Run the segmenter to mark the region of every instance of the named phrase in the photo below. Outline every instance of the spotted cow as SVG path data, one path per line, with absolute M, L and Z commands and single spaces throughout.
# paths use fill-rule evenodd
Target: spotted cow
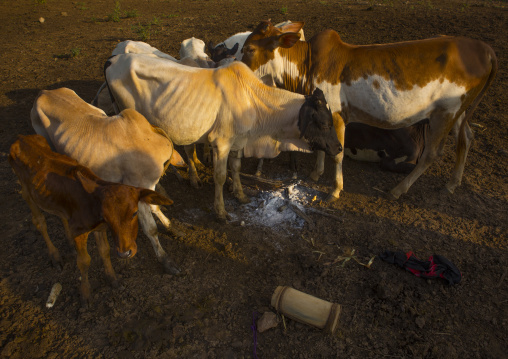
M 393 198 L 399 198 L 434 161 L 442 153 L 447 134 L 453 129 L 457 140 L 456 162 L 452 176 L 446 187 L 451 194 L 461 182 L 466 158 L 473 136 L 468 121 L 494 79 L 497 69 L 497 58 L 491 47 L 480 41 L 462 37 L 443 36 L 421 40 L 375 45 L 353 45 L 343 42 L 337 32 L 330 30 L 320 32 L 307 41 L 299 41 L 302 22 L 287 26 L 283 31 L 273 26 L 270 21 L 262 21 L 245 41 L 242 60 L 261 78 L 271 77 L 277 86 L 300 93 L 310 93 L 316 86 L 322 89 L 332 110 L 339 140 L 344 143 L 345 123 L 360 123 L 386 129 L 397 129 L 410 126 L 425 119 L 429 121 L 424 150 L 417 164 L 410 174 L 391 191 Z M 335 184 L 327 200 L 337 200 L 343 187 L 342 164 L 344 152 L 335 157 L 336 169 Z M 311 177 L 317 180 L 324 170 L 324 154 L 320 153 Z

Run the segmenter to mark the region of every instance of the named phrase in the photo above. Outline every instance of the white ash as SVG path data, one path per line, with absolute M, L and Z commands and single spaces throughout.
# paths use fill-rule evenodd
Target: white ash
M 304 205 L 312 202 L 314 198 L 319 195 L 319 192 L 310 188 L 301 185 L 299 181 L 290 185 L 271 191 L 260 191 L 256 196 L 251 198 L 251 202 L 244 205 L 239 205 L 235 198 L 228 201 L 229 205 L 234 207 L 234 213 L 229 212 L 233 220 L 241 220 L 245 222 L 245 225 L 259 225 L 271 228 L 277 230 L 292 228 L 302 228 L 306 222 L 294 212 L 287 204 L 288 202 L 305 212 Z

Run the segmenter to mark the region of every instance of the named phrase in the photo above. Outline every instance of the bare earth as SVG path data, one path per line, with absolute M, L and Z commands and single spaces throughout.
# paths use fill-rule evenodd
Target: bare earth
M 506 1 L 411 1 L 217 0 L 121 1 L 119 22 L 107 20 L 114 11 L 114 1 L 0 0 L 0 81 L 0 212 L 2 227 L 0 259 L 0 357 L 21 358 L 252 358 L 255 350 L 251 327 L 253 315 L 271 310 L 270 298 L 277 285 L 287 285 L 342 306 L 339 329 L 332 337 L 313 327 L 287 320 L 257 337 L 258 358 L 506 358 L 508 338 L 507 173 L 508 146 L 506 106 L 508 94 L 506 63 L 508 52 Z M 31 222 L 30 210 L 19 195 L 19 188 L 6 156 L 17 135 L 34 133 L 29 122 L 30 109 L 39 90 L 68 87 L 87 101 L 91 101 L 103 80 L 102 66 L 119 40 L 143 40 L 176 57 L 182 40 L 192 36 L 216 43 L 239 31 L 252 30 L 260 20 L 271 18 L 274 23 L 288 19 L 305 22 L 306 37 L 328 28 L 337 30 L 345 42 L 358 44 L 381 43 L 420 39 L 440 34 L 462 35 L 485 41 L 493 47 L 500 63 L 497 78 L 472 118 L 476 137 L 468 157 L 463 182 L 453 196 L 442 191 L 454 164 L 454 140 L 449 138 L 444 157 L 438 160 L 399 201 L 389 200 L 386 195 L 404 176 L 381 171 L 377 164 L 344 160 L 345 190 L 336 204 L 320 202 L 332 185 L 332 161 L 327 158 L 325 175 L 317 184 L 307 179 L 316 157 L 302 154 L 299 171 L 302 186 L 317 191 L 317 200 L 306 205 L 334 215 L 336 219 L 307 211 L 315 226 L 305 224 L 300 228 L 284 221 L 268 226 L 249 220 L 248 215 L 226 190 L 226 207 L 236 220 L 224 226 L 215 221 L 213 213 L 213 182 L 210 167 L 201 172 L 205 186 L 197 191 L 168 174 L 160 181 L 175 203 L 164 210 L 186 237 L 161 236 L 162 244 L 185 272 L 179 277 L 164 274 L 145 235 L 139 233 L 139 253 L 130 261 L 112 257 L 114 268 L 121 277 L 122 289 L 110 288 L 92 238 L 89 244 L 94 302 L 91 309 L 80 309 L 78 287 L 79 272 L 58 218 L 47 216 L 50 236 L 65 255 L 63 271 L 52 268 L 43 239 Z M 358 260 L 364 262 L 386 250 L 414 251 L 421 260 L 440 253 L 458 266 L 464 276 L 461 283 L 451 287 L 442 279 L 426 280 L 376 258 L 369 270 L 353 260 L 332 262 L 354 249 Z M 265 178 L 290 181 L 287 153 L 265 164 Z M 53 309 L 44 305 L 54 282 L 60 282 L 64 288 Z M 242 171 L 253 174 L 257 162 L 246 158 Z M 255 200 L 259 194 L 254 181 L 246 189 Z

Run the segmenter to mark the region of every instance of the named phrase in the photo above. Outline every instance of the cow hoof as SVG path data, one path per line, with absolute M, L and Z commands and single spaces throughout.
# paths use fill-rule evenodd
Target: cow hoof
M 114 289 L 119 289 L 120 287 L 119 281 L 116 279 L 110 281 L 111 285 Z
M 237 198 L 238 200 L 241 204 L 245 204 L 250 203 L 251 200 L 250 197 L 249 197 L 244 194 L 242 196 L 238 196 Z
M 195 181 L 193 180 L 191 180 L 191 186 L 196 189 L 201 189 L 203 186 L 202 182 L 199 179 Z
M 319 180 L 320 176 L 320 175 L 314 172 L 310 172 L 312 173 L 309 176 L 309 177 L 312 181 L 317 182 Z
M 227 221 L 231 221 L 231 216 L 227 213 L 223 214 L 217 214 L 217 215 L 216 219 L 218 223 L 223 224 L 227 224 Z
M 332 203 L 338 200 L 339 198 L 339 197 L 332 194 L 330 194 L 326 197 L 325 201 L 328 203 Z
M 179 230 L 173 227 L 169 227 L 168 230 L 172 236 L 173 236 L 177 238 L 182 238 L 186 236 L 186 233 Z
M 163 262 L 164 273 L 174 275 L 178 275 L 182 272 L 181 271 L 171 260 L 168 259 Z
M 262 173 L 261 171 L 256 171 L 254 175 L 257 177 L 261 177 Z
M 448 194 L 453 194 L 457 186 L 455 185 L 450 184 L 446 184 L 445 186 L 445 190 L 447 193 Z
M 395 191 L 390 191 L 388 195 L 386 196 L 390 199 L 393 200 L 397 200 L 399 199 L 401 194 L 395 193 L 393 192 Z
M 86 309 L 90 309 L 92 304 L 91 299 L 90 297 L 86 297 L 82 295 L 80 299 L 81 305 L 82 308 Z
M 293 172 L 292 177 L 293 181 L 294 180 L 298 179 L 298 173 L 297 172 Z
M 62 272 L 63 268 L 62 261 L 59 259 L 52 259 L 51 262 L 53 267 L 57 269 L 60 272 Z

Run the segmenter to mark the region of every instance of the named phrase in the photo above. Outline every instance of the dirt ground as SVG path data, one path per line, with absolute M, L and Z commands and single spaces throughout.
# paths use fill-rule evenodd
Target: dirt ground
M 445 358 L 506 358 L 508 338 L 507 173 L 508 146 L 506 106 L 508 96 L 506 62 L 508 51 L 506 1 L 418 1 L 212 0 L 122 1 L 115 11 L 115 1 L 0 0 L 0 82 L 0 215 L 2 226 L 0 261 L 0 357 L 23 358 L 252 358 Z M 209 167 L 203 174 L 204 187 L 197 191 L 168 174 L 160 181 L 175 203 L 164 211 L 186 235 L 181 239 L 162 233 L 161 243 L 183 270 L 181 277 L 164 274 L 145 235 L 138 234 L 138 254 L 128 261 L 112 256 L 113 267 L 121 278 L 121 289 L 109 287 L 93 240 L 88 244 L 92 260 L 90 271 L 94 302 L 91 310 L 79 307 L 78 270 L 58 218 L 47 215 L 50 236 L 65 255 L 63 271 L 52 268 L 44 241 L 31 222 L 30 210 L 23 200 L 6 156 L 17 135 L 34 133 L 29 122 L 30 109 L 39 90 L 68 87 L 87 101 L 91 101 L 103 80 L 102 66 L 117 43 L 126 39 L 142 40 L 176 57 L 181 41 L 192 36 L 217 43 L 235 33 L 253 29 L 259 21 L 270 18 L 274 23 L 288 19 L 302 21 L 307 38 L 328 27 L 338 31 L 344 41 L 357 44 L 382 43 L 426 38 L 440 34 L 462 35 L 485 41 L 493 47 L 499 59 L 499 74 L 472 119 L 475 139 L 468 157 L 463 182 L 453 196 L 441 191 L 453 170 L 455 144 L 450 137 L 444 155 L 397 202 L 385 196 L 404 176 L 379 170 L 378 164 L 344 160 L 345 189 L 338 202 L 331 204 L 320 202 L 332 185 L 332 161 L 327 158 L 325 175 L 317 184 L 306 179 L 316 157 L 302 154 L 299 170 L 301 185 L 318 192 L 318 200 L 305 205 L 336 216 L 332 218 L 307 211 L 313 222 L 302 227 L 284 222 L 267 226 L 247 221 L 247 214 L 226 190 L 226 208 L 237 219 L 225 225 L 216 222 L 212 213 L 213 183 Z M 336 335 L 326 335 L 321 330 L 286 319 L 275 328 L 257 335 L 255 355 L 252 318 L 264 312 L 275 310 L 269 305 L 272 293 L 278 285 L 286 285 L 343 306 Z M 452 261 L 462 272 L 462 283 L 451 287 L 443 279 L 425 280 L 376 257 L 369 270 L 353 260 L 332 262 L 352 250 L 362 263 L 386 250 L 413 251 L 421 260 L 438 253 Z M 265 178 L 290 180 L 287 153 L 265 164 Z M 44 304 L 55 281 L 64 287 L 54 307 L 48 310 Z M 246 173 L 254 173 L 256 161 L 246 158 L 241 169 Z M 260 194 L 254 185 L 246 188 L 253 198 Z

